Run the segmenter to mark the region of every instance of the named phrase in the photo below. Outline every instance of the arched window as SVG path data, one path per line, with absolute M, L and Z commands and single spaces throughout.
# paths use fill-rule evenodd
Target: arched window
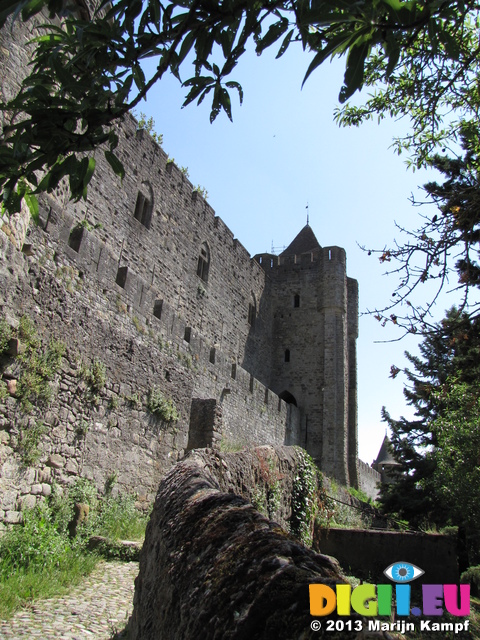
M 203 243 L 200 250 L 200 254 L 198 259 L 197 274 L 204 282 L 208 281 L 209 266 L 210 262 L 210 258 L 209 251 L 207 243 Z
M 295 398 L 289 391 L 286 390 L 279 394 L 279 398 L 283 400 L 288 404 L 292 404 L 296 406 L 297 406 L 297 402 Z

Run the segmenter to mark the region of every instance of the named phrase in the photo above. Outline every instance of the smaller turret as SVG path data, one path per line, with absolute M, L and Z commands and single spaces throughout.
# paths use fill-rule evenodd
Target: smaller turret
M 373 462 L 372 467 L 381 474 L 381 482 L 385 484 L 389 484 L 393 483 L 395 474 L 399 472 L 402 465 L 394 458 L 392 446 L 387 434 L 386 434 L 383 441 L 376 460 Z

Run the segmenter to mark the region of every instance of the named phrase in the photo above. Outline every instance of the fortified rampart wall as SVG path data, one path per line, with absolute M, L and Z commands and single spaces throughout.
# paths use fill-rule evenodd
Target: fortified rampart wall
M 52 337 L 68 345 L 61 367 L 53 383 L 54 397 L 48 409 L 38 405 L 29 416 L 21 409 L 12 386 L 0 403 L 0 494 L 8 492 L 8 500 L 0 503 L 0 521 L 17 521 L 23 504 L 32 503 L 48 493 L 53 478 L 66 485 L 80 473 L 92 477 L 99 487 L 115 473 L 120 486 L 135 490 L 148 500 L 159 479 L 194 441 L 199 446 L 238 446 L 251 443 L 300 444 L 316 457 L 323 470 L 344 483 L 356 485 L 356 381 L 355 344 L 358 300 L 354 281 L 346 277 L 346 252 L 337 246 L 286 257 L 268 256 L 269 265 L 252 258 L 189 180 L 131 115 L 115 126 L 120 142 L 115 152 L 126 169 L 123 181 L 114 176 L 100 148 L 96 153 L 96 169 L 85 201 L 70 202 L 65 184 L 40 202 L 40 226 L 28 229 L 24 215 L 4 223 L 0 237 L 2 257 L 0 268 L 0 316 L 16 327 L 24 314 L 34 320 L 45 346 Z M 28 42 L 42 16 L 26 24 L 19 21 L 0 32 L 1 95 L 12 96 L 29 64 Z M 175 403 L 181 418 L 169 424 L 147 410 L 151 390 L 159 390 Z M 85 370 L 98 360 L 105 369 L 105 383 L 93 399 L 85 383 Z M 21 451 L 28 433 L 41 433 L 34 472 L 26 467 Z M 1 362 L 3 379 L 15 382 L 21 370 L 13 355 Z M 295 295 L 301 297 L 301 308 L 292 308 Z
M 68 485 L 78 476 L 90 477 L 101 490 L 109 479 L 116 478 L 117 489 L 137 492 L 141 502 L 150 503 L 159 481 L 187 448 L 190 429 L 196 426 L 190 422 L 192 399 L 213 399 L 219 416 L 220 436 L 227 447 L 269 442 L 279 444 L 295 439 L 299 421 L 298 413 L 217 348 L 212 363 L 212 345 L 202 335 L 192 331 L 189 343 L 185 339 L 186 323 L 165 303 L 161 317 L 156 317 L 147 303 L 151 290 L 145 288 L 141 297 L 141 283 L 131 271 L 131 288 L 118 285 L 112 277 L 111 258 L 94 231 L 84 230 L 79 252 L 69 247 L 71 217 L 45 205 L 40 211 L 41 227 L 31 227 L 26 238 L 31 256 L 17 250 L 4 233 L 0 231 L 0 316 L 15 328 L 22 316 L 28 316 L 34 323 L 45 347 L 53 337 L 67 345 L 61 368 L 52 384 L 54 398 L 48 406 L 39 405 L 30 413 L 24 412 L 14 393 L 0 399 L 0 523 L 15 523 L 21 519 L 21 509 L 31 506 L 51 493 L 53 484 Z M 173 401 L 180 415 L 178 422 L 168 423 L 148 411 L 148 395 L 155 387 Z M 105 367 L 105 385 L 93 395 L 85 379 L 85 371 L 91 368 L 96 359 Z M 19 377 L 19 361 L 13 356 L 2 359 L 2 385 Z M 31 439 L 38 436 L 38 443 L 32 447 Z M 26 454 L 34 456 L 26 464 Z M 30 439 L 30 449 L 25 444 Z

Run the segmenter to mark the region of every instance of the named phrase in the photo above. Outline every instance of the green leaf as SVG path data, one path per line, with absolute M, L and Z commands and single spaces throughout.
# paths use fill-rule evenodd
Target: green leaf
M 230 96 L 228 92 L 225 88 L 222 88 L 220 92 L 220 102 L 223 108 L 227 114 L 230 120 L 231 122 L 232 120 L 231 103 Z
M 347 64 L 344 79 L 345 84 L 340 93 L 339 99 L 341 103 L 345 102 L 354 92 L 362 86 L 364 77 L 364 69 L 365 61 L 371 49 L 371 44 L 369 41 L 365 41 L 360 44 L 355 46 L 350 49 L 347 59 Z
M 39 223 L 39 207 L 38 200 L 35 195 L 28 191 L 24 195 L 24 199 L 29 209 L 31 217 L 38 226 Z
M 261 54 L 264 50 L 275 42 L 287 29 L 289 25 L 289 22 L 287 18 L 283 18 L 271 26 L 270 26 L 267 32 L 263 38 L 259 39 L 257 43 L 256 50 L 257 54 Z
M 117 156 L 110 151 L 105 149 L 105 157 L 107 161 L 110 165 L 115 174 L 119 176 L 123 180 L 125 174 L 125 170 L 122 163 L 117 157 Z
M 181 64 L 190 51 L 195 42 L 196 38 L 196 33 L 193 31 L 188 32 L 183 41 L 179 52 L 177 64 Z
M 95 158 L 91 157 L 90 159 L 89 157 L 87 169 L 83 178 L 83 184 L 85 188 L 89 183 L 91 179 L 95 169 L 96 163 Z
M 139 64 L 135 63 L 132 68 L 132 72 L 134 81 L 139 91 L 143 91 L 145 87 L 145 76 L 143 71 Z
M 280 48 L 277 54 L 276 59 L 280 58 L 285 53 L 288 48 L 290 44 L 295 30 L 291 29 L 284 39 Z
M 243 90 L 241 86 L 238 82 L 234 81 L 228 81 L 227 83 L 226 81 L 226 86 L 230 88 L 234 88 L 238 91 L 240 104 L 243 104 Z

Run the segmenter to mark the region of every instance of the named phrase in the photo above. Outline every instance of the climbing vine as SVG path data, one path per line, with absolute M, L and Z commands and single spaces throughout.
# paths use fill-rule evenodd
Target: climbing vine
M 297 471 L 292 490 L 292 498 L 291 502 L 292 514 L 290 520 L 290 529 L 292 534 L 301 540 L 305 546 L 311 546 L 313 539 L 313 532 L 315 519 L 320 507 L 321 498 L 324 492 L 322 484 L 321 476 L 313 460 L 303 449 L 296 447 L 297 455 L 299 460 Z

